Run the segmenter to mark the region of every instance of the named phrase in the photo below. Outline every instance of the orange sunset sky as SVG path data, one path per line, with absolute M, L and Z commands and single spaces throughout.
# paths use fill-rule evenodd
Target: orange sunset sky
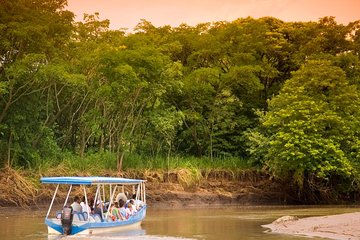
M 113 29 L 125 28 L 132 30 L 142 18 L 147 20 L 157 27 L 165 25 L 170 25 L 175 27 L 182 23 L 194 26 L 199 23 L 219 21 L 223 20 L 228 21 L 232 21 L 236 19 L 250 16 L 256 18 L 267 16 L 272 16 L 285 21 L 316 21 L 320 18 L 326 16 L 334 16 L 338 23 L 346 24 L 356 20 L 360 20 L 360 0 L 181 0 L 174 1 L 170 0 L 68 0 L 68 9 L 76 14 L 76 20 L 79 21 L 83 19 L 83 13 L 89 13 L 100 12 L 100 19 L 110 19 L 110 27 Z

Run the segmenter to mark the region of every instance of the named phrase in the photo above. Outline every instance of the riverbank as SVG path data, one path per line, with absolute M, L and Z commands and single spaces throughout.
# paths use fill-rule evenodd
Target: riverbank
M 158 207 L 184 207 L 231 204 L 242 205 L 254 205 L 281 204 L 282 193 L 277 192 L 273 189 L 269 188 L 269 182 L 264 181 L 254 182 L 242 182 L 233 180 L 219 179 L 209 179 L 206 181 L 201 181 L 198 185 L 187 188 L 179 183 L 173 182 L 167 182 L 157 183 L 151 182 L 147 183 L 147 200 L 149 204 Z
M 293 216 L 285 216 L 277 220 L 272 223 L 267 225 L 263 225 L 263 227 L 268 228 L 274 233 L 288 234 L 295 235 L 301 235 L 311 237 L 318 237 L 341 240 L 356 240 L 360 239 L 360 212 L 355 212 L 353 213 L 349 213 L 317 217 L 311 217 L 299 219 Z
M 147 201 L 149 205 L 161 207 L 179 207 L 188 206 L 234 204 L 241 205 L 251 205 L 280 204 L 284 203 L 285 194 L 279 184 L 269 179 L 269 176 L 264 173 L 253 170 L 240 170 L 236 172 L 224 170 L 214 170 L 198 172 L 192 171 L 185 169 L 179 169 L 168 172 L 164 171 L 129 171 L 121 173 L 117 172 L 103 172 L 98 175 L 105 176 L 136 178 L 147 179 Z M 16 170 L 8 168 L 0 172 L 0 206 L 15 206 L 26 207 L 48 203 L 51 199 L 55 186 L 40 184 L 39 178 L 44 174 L 38 174 L 28 171 Z M 67 173 L 54 170 L 53 172 L 47 172 L 45 176 L 63 176 Z M 66 197 L 67 189 L 60 186 L 58 194 L 60 200 Z M 76 176 L 88 176 L 92 174 L 78 172 Z M 83 193 L 79 191 L 79 196 Z

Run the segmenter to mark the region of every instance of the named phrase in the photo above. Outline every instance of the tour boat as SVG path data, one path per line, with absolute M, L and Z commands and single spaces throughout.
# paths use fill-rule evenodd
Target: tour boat
M 82 234 L 97 234 L 106 232 L 128 230 L 138 228 L 146 215 L 146 209 L 145 180 L 110 177 L 41 177 L 40 182 L 46 184 L 57 184 L 56 188 L 45 218 L 45 223 L 48 227 L 48 233 L 58 235 L 63 234 L 67 235 Z M 132 191 L 136 204 L 138 207 L 137 211 L 126 219 L 123 220 L 110 218 L 110 213 L 105 211 L 106 205 L 111 206 L 115 201 L 119 201 L 119 198 L 126 200 L 125 190 Z M 89 209 L 91 206 L 86 208 L 87 210 L 83 212 L 75 212 L 70 208 L 69 197 L 73 189 L 77 190 L 77 194 L 81 190 L 85 199 L 86 206 L 89 206 L 87 190 L 96 188 L 94 202 L 94 207 L 96 203 L 104 203 L 99 205 L 101 210 L 101 216 L 92 213 Z M 66 198 L 61 209 L 52 210 L 58 191 L 60 185 L 69 185 Z M 49 217 L 51 212 L 54 217 Z

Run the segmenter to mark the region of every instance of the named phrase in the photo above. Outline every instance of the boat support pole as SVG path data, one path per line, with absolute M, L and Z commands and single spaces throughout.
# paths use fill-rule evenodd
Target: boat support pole
M 105 186 L 103 183 L 102 187 L 103 193 L 103 203 L 105 206 L 105 200 L 106 199 L 105 195 L 106 197 L 105 192 Z M 101 198 L 101 193 L 100 196 Z
M 111 203 L 112 187 L 112 184 L 110 184 L 110 192 L 109 190 L 110 203 Z
M 89 211 L 89 207 L 88 202 L 86 191 L 86 187 L 84 184 L 84 195 L 85 199 L 86 209 L 87 215 L 88 217 L 87 218 L 89 223 L 90 217 L 90 212 L 87 211 Z
M 65 201 L 63 206 L 64 208 L 68 200 L 72 187 L 72 185 L 70 185 L 70 187 Z
M 146 205 L 146 193 L 145 186 L 145 182 L 141 183 L 143 184 L 143 193 L 144 197 L 143 198 L 145 199 L 143 200 Z
M 103 221 L 105 220 L 104 212 L 105 200 L 105 188 L 104 184 L 102 185 L 100 184 L 100 189 L 101 185 L 103 189 L 103 198 L 104 200 L 102 200 L 101 190 L 101 188 L 99 193 L 100 204 L 102 217 Z
M 111 208 L 111 204 L 113 203 L 113 199 L 117 188 L 117 184 L 115 187 L 112 193 L 111 190 L 111 183 L 110 186 L 110 200 L 107 213 L 106 214 L 106 218 L 104 219 L 107 219 L 109 215 L 109 211 L 111 215 L 112 213 L 110 212 Z
M 97 200 L 98 200 L 97 197 L 98 199 L 99 190 L 99 186 L 101 185 L 97 185 L 97 188 L 94 201 L 93 208 L 95 208 Z
M 49 214 L 50 214 L 51 209 L 55 198 L 59 187 L 59 183 L 57 186 L 54 194 L 49 208 L 47 213 L 46 218 L 47 219 Z
M 111 195 L 112 197 L 112 184 L 110 184 L 109 189 L 109 194 L 110 202 L 109 200 L 108 210 L 106 214 L 105 219 L 108 219 L 109 212 L 111 207 L 112 200 Z M 105 200 L 105 196 L 104 194 L 104 198 Z
M 138 184 L 137 189 L 136 196 L 135 200 L 140 200 L 140 190 L 141 192 L 140 188 L 140 184 Z
M 111 189 L 111 184 L 110 186 L 110 197 L 109 195 L 110 199 L 109 206 L 111 206 L 111 205 L 114 201 L 113 200 L 117 187 L 117 185 L 115 185 L 113 192 Z

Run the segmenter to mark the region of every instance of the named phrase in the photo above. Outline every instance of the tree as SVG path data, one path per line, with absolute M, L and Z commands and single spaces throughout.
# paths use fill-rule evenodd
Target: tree
M 161 109 L 157 111 L 153 111 L 153 112 L 150 118 L 150 121 L 154 129 L 155 134 L 158 134 L 166 143 L 168 148 L 167 153 L 167 165 L 169 170 L 169 166 L 170 156 L 175 138 L 177 130 L 182 126 L 184 117 L 183 113 L 181 111 L 177 111 L 173 106 L 172 108 L 163 110 Z
M 47 0 L 43 1 L 37 0 L 32 1 L 20 0 L 2 0 L 0 6 L 0 27 L 1 31 L 0 48 L 0 125 L 1 132 L 0 147 L 0 157 L 7 160 L 5 164 L 10 165 L 12 161 L 20 165 L 27 165 L 40 156 L 48 154 L 48 150 L 54 146 L 53 133 L 52 129 L 42 126 L 46 116 L 42 110 L 44 109 L 42 92 L 49 88 L 52 83 L 43 77 L 42 71 L 49 63 L 63 54 L 62 48 L 69 42 L 72 28 L 73 13 L 65 10 L 66 0 Z M 37 141 L 37 132 L 45 135 L 41 142 Z M 39 142 L 38 149 L 34 148 L 33 142 Z M 34 103 L 29 106 L 29 102 Z
M 358 164 L 360 131 L 360 103 L 359 92 L 355 86 L 349 84 L 343 70 L 331 64 L 331 62 L 322 60 L 308 62 L 299 70 L 293 73 L 293 77 L 286 82 L 278 95 L 269 101 L 269 111 L 260 117 L 261 127 L 249 134 L 253 153 L 261 152 L 264 154 L 262 160 L 264 164 L 275 177 L 295 183 L 301 193 L 311 192 L 312 198 L 325 186 L 339 190 L 340 187 L 347 187 L 356 170 L 355 166 Z M 254 151 L 255 146 L 260 148 Z

